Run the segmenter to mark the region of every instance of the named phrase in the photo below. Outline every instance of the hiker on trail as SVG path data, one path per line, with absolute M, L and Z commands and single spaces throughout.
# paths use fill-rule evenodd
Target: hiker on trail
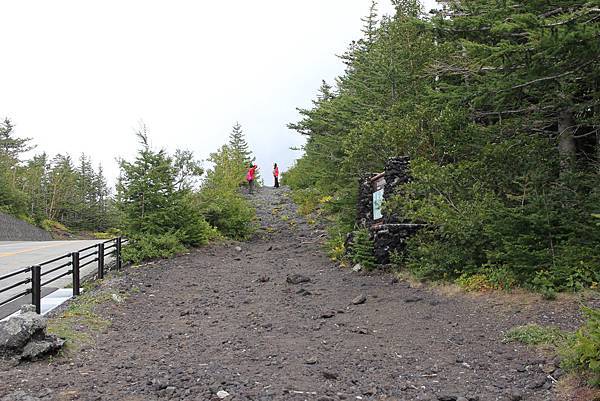
M 274 179 L 274 188 L 279 188 L 279 171 L 277 163 L 274 163 L 273 173 Z
M 250 163 L 250 166 L 246 176 L 246 180 L 248 181 L 249 189 L 249 193 L 252 194 L 254 190 L 254 183 L 257 166 L 256 164 Z

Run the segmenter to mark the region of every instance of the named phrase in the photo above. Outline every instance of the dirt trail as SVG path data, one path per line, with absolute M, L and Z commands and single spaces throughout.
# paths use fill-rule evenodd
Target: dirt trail
M 49 362 L 26 363 L 0 371 L 0 397 L 20 392 L 45 400 L 212 400 L 229 393 L 226 400 L 328 400 L 332 399 L 445 400 L 555 400 L 549 371 L 554 371 L 551 360 L 544 360 L 520 345 L 502 343 L 503 331 L 529 321 L 573 327 L 573 312 L 558 304 L 519 306 L 494 299 L 461 296 L 445 297 L 423 289 L 415 289 L 384 274 L 363 275 L 334 267 L 321 250 L 323 231 L 297 217 L 285 189 L 263 188 L 254 196 L 262 226 L 257 238 L 247 243 L 216 245 L 196 250 L 191 254 L 139 268 L 129 268 L 124 275 L 105 282 L 103 288 L 131 290 L 129 299 L 121 304 L 107 303 L 97 307 L 98 314 L 112 321 L 112 326 L 97 334 L 96 344 L 72 356 L 59 357 Z M 293 273 L 307 276 L 311 281 L 292 285 L 285 279 Z M 367 302 L 353 306 L 352 299 L 364 293 Z

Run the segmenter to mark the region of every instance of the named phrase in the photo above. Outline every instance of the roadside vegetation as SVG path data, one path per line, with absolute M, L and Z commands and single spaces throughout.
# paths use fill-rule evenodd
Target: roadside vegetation
M 579 1 L 556 4 L 472 0 L 449 3 L 444 11 L 425 19 L 416 1 L 397 2 L 395 16 L 378 18 L 375 2 L 364 22 L 363 37 L 353 43 L 342 56 L 347 71 L 333 85 L 323 82 L 311 109 L 300 110 L 303 119 L 289 125 L 307 138 L 303 155 L 284 177 L 302 211 L 311 211 L 325 195 L 332 199 L 325 209 L 343 234 L 354 231 L 357 182 L 365 172 L 381 172 L 388 157 L 410 155 L 413 182 L 403 188 L 403 193 L 384 207 L 410 220 L 428 225 L 409 241 L 409 250 L 401 265 L 420 278 L 468 281 L 471 276 L 489 287 L 521 286 L 549 294 L 556 291 L 577 291 L 600 283 L 600 228 L 596 216 L 600 202 L 600 110 L 597 105 L 600 71 L 598 64 L 600 23 L 595 7 Z
M 178 150 L 171 156 L 164 149 L 154 150 L 149 146 L 147 129 L 143 126 L 137 134 L 141 146 L 134 161 L 120 160 L 121 175 L 117 186 L 116 202 L 123 217 L 123 232 L 131 239 L 131 244 L 123 249 L 124 261 L 136 263 L 151 259 L 165 258 L 184 252 L 189 248 L 204 245 L 215 239 L 223 237 L 238 239 L 248 238 L 253 231 L 255 213 L 249 203 L 239 192 L 250 157 L 240 126 L 236 125 L 230 139 L 230 144 L 224 146 L 208 160 L 214 165 L 207 172 L 203 183 L 198 182 L 204 173 L 199 161 L 195 160 L 192 151 Z
M 88 156 L 82 153 L 77 161 L 69 155 L 59 154 L 52 157 L 44 152 L 38 153 L 30 158 L 26 156 L 36 149 L 30 138 L 21 138 L 16 135 L 14 124 L 6 118 L 0 125 L 0 212 L 8 213 L 53 233 L 60 237 L 67 237 L 83 233 L 103 232 L 117 226 L 119 222 L 119 216 L 105 178 L 102 166 L 94 167 Z
M 564 331 L 554 327 L 542 326 L 535 324 L 530 324 L 513 328 L 505 336 L 504 342 L 519 342 L 530 346 L 541 347 L 558 355 L 561 361 L 560 366 L 566 371 L 571 373 L 577 377 L 583 377 L 591 386 L 600 386 L 600 311 L 587 308 L 583 309 L 588 318 L 587 322 L 578 330 L 574 333 Z
M 48 320 L 48 333 L 56 335 L 66 341 L 65 347 L 62 352 L 67 354 L 77 352 L 80 348 L 94 344 L 93 334 L 110 327 L 111 322 L 97 314 L 95 310 L 96 306 L 110 302 L 116 302 L 115 299 L 122 300 L 126 296 L 123 294 L 114 294 L 108 289 L 100 289 L 99 282 L 91 282 L 85 285 L 85 290 L 81 295 L 70 302 L 65 310 Z
M 558 293 L 597 289 L 600 281 L 600 226 L 598 217 L 600 201 L 600 65 L 596 61 L 600 53 L 598 5 L 579 1 L 533 2 L 469 0 L 445 3 L 445 10 L 425 16 L 417 1 L 395 1 L 396 15 L 378 18 L 376 1 L 364 19 L 363 36 L 351 44 L 342 57 L 347 70 L 331 84 L 323 82 L 310 109 L 301 109 L 301 120 L 289 125 L 306 138 L 303 155 L 283 177 L 302 213 L 318 213 L 332 222 L 328 246 L 331 257 L 353 263 L 371 264 L 363 229 L 354 225 L 358 182 L 365 173 L 382 172 L 388 157 L 410 155 L 412 182 L 383 207 L 409 221 L 425 224 L 425 228 L 408 241 L 408 251 L 393 258 L 397 268 L 421 280 L 438 280 L 455 283 L 468 290 L 510 290 L 519 287 L 540 293 L 549 300 Z M 572 364 L 594 376 L 599 369 L 597 311 L 589 311 L 589 321 L 565 347 L 573 351 Z M 346 241 L 349 233 L 359 245 Z M 325 197 L 331 200 L 324 205 L 318 201 Z

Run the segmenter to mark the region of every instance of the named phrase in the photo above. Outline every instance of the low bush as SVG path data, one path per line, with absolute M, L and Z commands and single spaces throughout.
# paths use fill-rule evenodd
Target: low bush
M 210 197 L 204 194 L 200 207 L 206 221 L 216 228 L 221 234 L 229 238 L 241 240 L 247 239 L 251 237 L 255 230 L 255 211 L 246 199 L 236 192 L 227 192 L 211 191 Z
M 53 232 L 56 231 L 68 233 L 72 232 L 71 231 L 70 229 L 61 223 L 56 221 L 46 219 L 41 222 L 41 228 L 47 231 Z
M 600 309 L 583 308 L 588 318 L 586 322 L 576 333 L 571 341 L 567 343 L 563 350 L 564 357 L 563 360 L 563 366 L 567 369 L 580 372 L 588 378 L 590 384 L 600 387 Z
M 312 188 L 307 188 L 303 189 L 297 189 L 292 192 L 292 199 L 298 207 L 298 212 L 303 215 L 307 216 L 313 213 L 317 209 L 319 205 L 319 201 L 322 197 L 320 193 L 316 189 Z
M 351 258 L 353 262 L 362 265 L 365 269 L 370 270 L 374 269 L 376 266 L 376 260 L 374 256 L 373 246 L 373 242 L 370 237 L 368 229 L 360 229 L 354 232 L 353 236 L 351 254 Z
M 113 228 L 110 229 L 104 232 L 94 232 L 93 234 L 94 238 L 99 239 L 110 239 L 121 236 L 123 234 L 122 233 L 119 229 Z
M 256 231 L 255 220 L 255 211 L 250 202 L 241 193 L 240 186 L 245 180 L 247 166 L 238 153 L 228 145 L 224 145 L 216 152 L 210 155 L 209 161 L 213 163 L 213 167 L 207 171 L 207 175 L 198 194 L 195 198 L 197 206 L 204 218 L 222 234 L 227 237 L 240 240 L 247 239 Z
M 181 243 L 177 235 L 173 233 L 168 234 L 136 236 L 130 238 L 130 243 L 123 247 L 122 256 L 124 262 L 128 262 L 136 264 L 146 260 L 166 258 L 185 252 L 186 248 Z

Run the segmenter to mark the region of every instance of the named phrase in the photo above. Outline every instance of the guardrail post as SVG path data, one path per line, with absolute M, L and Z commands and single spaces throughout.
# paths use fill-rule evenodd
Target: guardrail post
M 73 292 L 73 296 L 77 296 L 80 295 L 80 279 L 79 256 L 80 256 L 79 252 L 74 252 L 70 255 L 72 255 L 72 264 Z
M 122 237 L 118 237 L 117 239 L 116 237 L 116 266 L 117 270 L 120 270 L 122 266 L 122 260 L 121 256 L 122 246 Z
M 35 265 L 31 267 L 32 281 L 32 304 L 35 306 L 37 314 L 41 314 L 41 265 Z
M 104 277 L 104 243 L 100 243 L 99 242 L 97 252 L 98 250 L 98 269 L 97 273 L 98 279 L 103 279 Z

